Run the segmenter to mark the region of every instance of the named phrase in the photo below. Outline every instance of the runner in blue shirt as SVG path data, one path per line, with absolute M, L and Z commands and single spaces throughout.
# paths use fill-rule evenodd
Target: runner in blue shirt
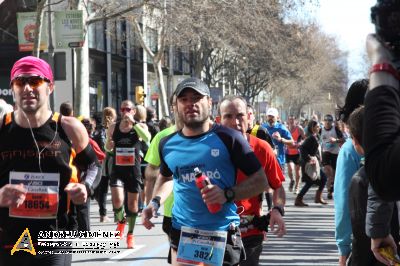
M 284 171 L 284 167 L 286 162 L 285 159 L 285 154 L 284 145 L 292 146 L 294 142 L 291 135 L 289 130 L 282 124 L 277 121 L 278 117 L 278 110 L 275 108 L 269 108 L 267 111 L 267 123 L 264 123 L 262 126 L 266 128 L 273 139 L 276 148 L 278 149 L 277 156 L 278 161 L 283 171 Z
M 142 219 L 144 226 L 149 230 L 155 225 L 149 220 L 155 215 L 160 203 L 164 201 L 171 191 L 173 185 L 175 199 L 172 212 L 173 226 L 171 233 L 172 263 L 205 263 L 213 265 L 238 265 L 243 258 L 243 247 L 238 228 L 239 220 L 236 206 L 232 201 L 251 197 L 260 193 L 268 187 L 267 179 L 259 163 L 247 142 L 239 132 L 210 122 L 211 101 L 209 88 L 204 82 L 195 78 L 190 78 L 181 82 L 176 89 L 178 115 L 184 126 L 182 130 L 162 139 L 160 146 L 160 156 L 161 160 L 160 175 L 156 183 L 153 195 L 155 196 L 147 208 L 143 210 Z M 200 191 L 195 184 L 194 168 L 198 167 L 212 182 Z M 239 169 L 250 178 L 236 186 L 237 169 Z M 223 206 L 219 212 L 213 214 L 208 211 L 206 204 L 219 204 Z

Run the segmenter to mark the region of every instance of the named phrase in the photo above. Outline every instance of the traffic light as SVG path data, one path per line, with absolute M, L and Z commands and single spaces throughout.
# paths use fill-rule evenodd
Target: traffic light
M 144 105 L 144 103 L 146 95 L 144 91 L 144 88 L 141 86 L 136 86 L 135 89 L 135 98 L 136 104 L 139 104 Z

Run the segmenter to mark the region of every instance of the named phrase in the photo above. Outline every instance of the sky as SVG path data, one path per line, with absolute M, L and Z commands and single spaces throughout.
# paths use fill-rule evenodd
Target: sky
M 363 60 L 363 53 L 365 56 L 365 42 L 367 34 L 374 32 L 374 26 L 370 20 L 370 8 L 376 4 L 377 0 L 319 0 L 319 7 L 316 8 L 315 15 L 317 20 L 322 27 L 322 30 L 330 35 L 336 36 L 341 49 L 348 52 L 349 84 L 357 79 L 362 78 L 366 78 L 365 65 L 362 64 Z

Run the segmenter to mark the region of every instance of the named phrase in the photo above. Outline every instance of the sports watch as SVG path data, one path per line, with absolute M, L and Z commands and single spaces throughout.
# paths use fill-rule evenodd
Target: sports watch
M 233 189 L 231 188 L 227 188 L 225 189 L 224 190 L 224 195 L 228 203 L 233 201 L 235 197 L 235 193 Z

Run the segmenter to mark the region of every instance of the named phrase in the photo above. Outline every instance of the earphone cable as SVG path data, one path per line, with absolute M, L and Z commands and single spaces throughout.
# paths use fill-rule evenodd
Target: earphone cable
M 38 164 L 40 172 L 40 173 L 44 173 L 42 172 L 41 163 L 41 155 L 43 151 L 51 145 L 52 145 L 55 140 L 56 137 L 58 132 L 58 121 L 56 121 L 56 124 L 55 133 L 50 143 L 49 143 L 44 147 L 40 150 L 39 146 L 35 137 L 34 133 L 32 129 L 31 124 L 27 116 L 23 110 L 21 110 L 24 116 L 28 123 L 30 131 L 36 147 L 38 154 Z M 52 115 L 53 117 L 53 112 Z

